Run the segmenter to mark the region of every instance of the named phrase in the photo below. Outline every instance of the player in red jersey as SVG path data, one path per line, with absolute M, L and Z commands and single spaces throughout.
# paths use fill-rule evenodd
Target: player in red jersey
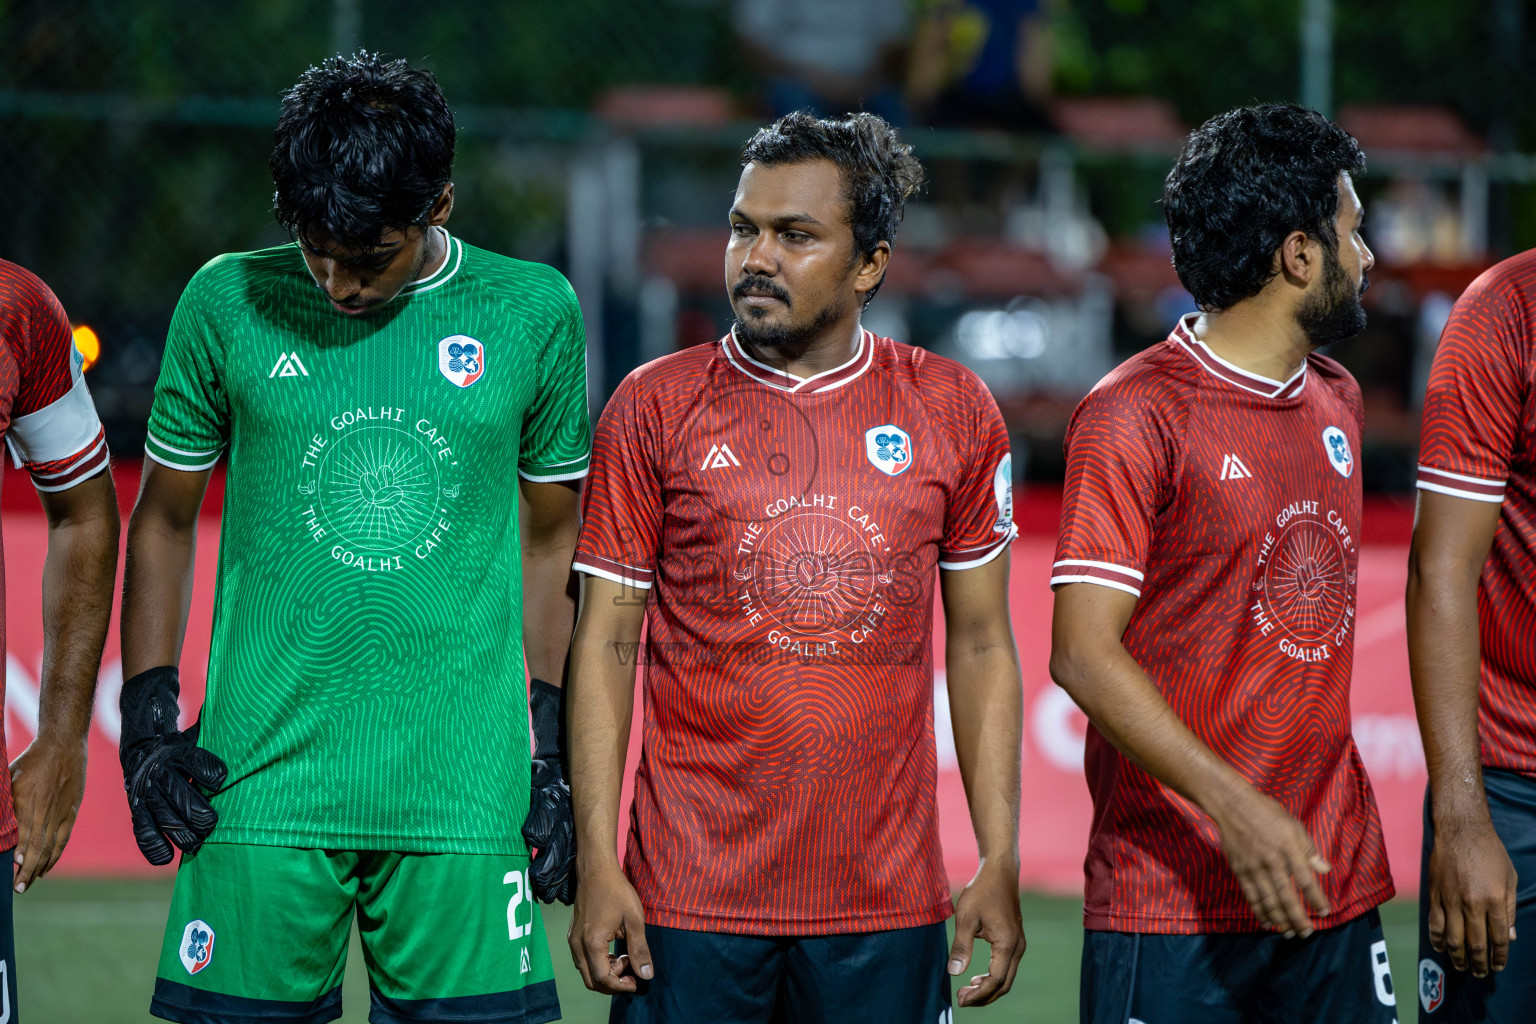
M 13 883 L 0 901 L 0 1020 L 15 1019 L 16 967 L 11 900 L 49 870 L 64 851 L 83 795 L 86 776 L 86 746 L 97 676 L 109 620 L 118 549 L 119 519 L 104 433 L 82 374 L 82 361 L 60 302 L 40 279 L 16 265 L 0 259 L 0 431 L 17 466 L 28 469 L 49 523 L 42 595 L 44 634 L 36 738 L 0 775 L 0 850 L 8 851 L 14 863 Z M 0 588 L 0 638 L 3 642 L 4 592 Z M 4 703 L 4 683 L 0 680 L 0 706 Z
M 570 726 L 580 877 L 570 947 L 589 987 L 616 995 L 613 1020 L 949 1020 L 950 977 L 964 971 L 977 935 L 993 943 L 988 971 L 958 991 L 960 1005 L 982 1005 L 1009 990 L 1023 947 L 1017 888 L 1021 676 L 1007 610 L 1012 468 L 1003 420 L 982 382 L 958 364 L 862 330 L 860 314 L 882 281 L 904 202 L 919 188 L 921 167 L 887 124 L 869 113 L 821 121 L 801 111 L 762 130 L 745 146 L 724 269 L 737 324 L 722 341 L 664 357 L 629 374 L 598 424 L 575 565 L 584 577 L 571 674 Z M 957 747 L 981 854 L 981 869 L 952 906 L 937 837 L 931 648 L 935 579 L 946 609 L 948 676 Z M 618 806 L 642 619 L 646 627 L 643 746 L 624 870 L 615 857 Z M 958 924 L 952 948 L 943 923 L 954 912 Z
M 1522 1023 L 1536 1020 L 1536 665 L 1536 250 L 1506 260 L 1478 278 L 1457 302 L 1440 340 L 1425 399 L 1418 477 L 1419 503 L 1410 555 L 1407 606 L 1411 673 L 1429 771 L 1421 877 L 1420 954 L 1416 983 L 1426 1021 Z
M 1168 339 L 1120 365 L 1082 401 L 1068 429 L 1065 502 L 1052 584 L 1056 589 L 1051 671 L 1091 719 L 1085 767 L 1095 807 L 1088 855 L 1082 992 L 1084 1021 L 1342 1022 L 1394 1021 L 1395 1001 L 1376 907 L 1393 893 L 1375 800 L 1351 735 L 1349 698 L 1362 492 L 1356 460 L 1363 412 L 1358 385 L 1343 368 L 1314 350 L 1364 327 L 1360 298 L 1373 257 L 1359 235 L 1362 211 L 1350 179 L 1364 164 L 1355 140 L 1313 111 L 1276 105 L 1230 111 L 1192 132 L 1166 182 L 1164 199 L 1177 271 L 1203 312 L 1182 319 Z

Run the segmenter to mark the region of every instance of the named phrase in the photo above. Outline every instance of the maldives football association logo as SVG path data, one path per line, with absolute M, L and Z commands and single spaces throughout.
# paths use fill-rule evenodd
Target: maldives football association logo
M 445 378 L 460 388 L 468 388 L 484 375 L 486 360 L 485 344 L 479 340 L 463 335 L 455 335 L 441 339 L 438 343 L 438 368 Z
M 1322 433 L 1324 448 L 1330 464 L 1335 471 L 1347 478 L 1351 475 L 1354 462 L 1348 439 L 1340 428 L 1329 425 Z
M 199 919 L 189 922 L 185 927 L 180 948 L 180 958 L 189 975 L 196 975 L 211 962 L 215 938 L 215 932 L 207 922 Z
M 912 441 L 909 433 L 893 425 L 888 424 L 866 430 L 866 455 L 874 467 L 891 476 L 900 475 L 910 467 L 913 457 Z

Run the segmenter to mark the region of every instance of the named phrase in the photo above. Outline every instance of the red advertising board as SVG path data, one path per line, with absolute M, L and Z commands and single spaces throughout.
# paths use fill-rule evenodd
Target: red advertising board
M 1020 836 L 1023 884 L 1030 889 L 1079 893 L 1091 810 L 1081 764 L 1086 721 L 1067 696 L 1052 683 L 1047 672 L 1051 594 L 1047 587 L 1059 493 L 1022 491 L 1016 509 L 1024 533 L 1014 547 L 1011 588 L 1013 619 L 1023 664 L 1024 705 L 1023 790 Z M 1360 567 L 1354 690 L 1354 732 L 1380 804 L 1390 858 L 1400 894 L 1415 891 L 1425 770 L 1409 692 L 1403 606 L 1409 509 L 1380 503 L 1369 507 Z M 3 509 L 7 627 L 5 730 L 10 754 L 20 753 L 35 731 L 42 638 L 39 592 L 47 526 L 23 475 L 12 472 L 5 479 Z M 115 615 L 99 686 L 90 741 L 87 791 L 71 842 L 56 871 L 74 874 L 154 873 L 140 857 L 132 839 L 116 752 L 119 724 L 117 701 L 121 680 Z M 936 695 L 941 836 L 950 879 L 957 888 L 975 871 L 977 856 L 951 736 L 943 676 L 942 633 L 935 639 Z M 211 624 L 221 488 L 213 487 L 198 536 L 195 590 L 182 668 L 184 713 L 194 713 L 201 700 Z M 119 495 L 126 506 L 137 487 L 137 466 L 118 469 Z M 631 744 L 631 765 L 638 750 L 638 723 Z

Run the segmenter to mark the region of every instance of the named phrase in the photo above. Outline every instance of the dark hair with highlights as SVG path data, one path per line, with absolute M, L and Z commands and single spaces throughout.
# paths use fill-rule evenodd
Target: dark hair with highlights
M 376 246 L 385 230 L 427 226 L 432 208 L 450 178 L 455 146 L 454 119 L 431 72 L 410 68 L 404 60 L 384 61 L 378 55 L 361 50 L 351 58 L 333 57 L 306 71 L 283 98 L 270 164 L 275 184 L 274 213 L 279 223 L 298 239 L 327 238 L 350 250 Z
M 1366 161 L 1355 139 L 1321 114 L 1295 105 L 1271 104 L 1236 109 L 1214 117 L 1189 134 L 1179 158 L 1166 180 L 1163 199 L 1177 276 L 1202 310 L 1220 310 L 1259 293 L 1275 275 L 1274 254 L 1289 233 L 1300 230 L 1331 250 L 1338 242 L 1334 224 L 1338 211 L 1338 180 L 1340 173 L 1361 174 Z
M 854 236 L 854 258 L 869 257 L 883 240 L 893 246 L 906 202 L 920 191 L 925 174 L 910 145 L 902 143 L 893 127 L 875 114 L 857 113 L 834 119 L 822 119 L 802 110 L 784 116 L 756 133 L 747 143 L 741 153 L 741 164 L 781 165 L 816 159 L 828 159 L 840 169 L 849 210 L 849 221 Z M 880 287 L 879 282 L 864 296 L 866 306 Z

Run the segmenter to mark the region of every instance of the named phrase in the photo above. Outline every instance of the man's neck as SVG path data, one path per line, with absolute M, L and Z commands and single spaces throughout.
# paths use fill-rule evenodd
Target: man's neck
M 429 278 L 439 270 L 445 261 L 447 253 L 447 241 L 446 231 L 434 226 L 429 226 L 425 229 L 424 256 L 421 268 L 413 280 L 418 281 Z
M 819 334 L 801 348 L 790 350 L 777 346 L 767 347 L 749 344 L 738 336 L 743 348 L 753 359 L 802 380 L 833 370 L 847 363 L 858 352 L 863 332 L 860 322 L 856 317 L 851 326 L 839 324 Z
M 1220 358 L 1249 373 L 1280 382 L 1288 381 L 1302 366 L 1314 347 L 1293 316 L 1246 299 L 1224 311 L 1203 313 L 1193 324 L 1193 334 Z

